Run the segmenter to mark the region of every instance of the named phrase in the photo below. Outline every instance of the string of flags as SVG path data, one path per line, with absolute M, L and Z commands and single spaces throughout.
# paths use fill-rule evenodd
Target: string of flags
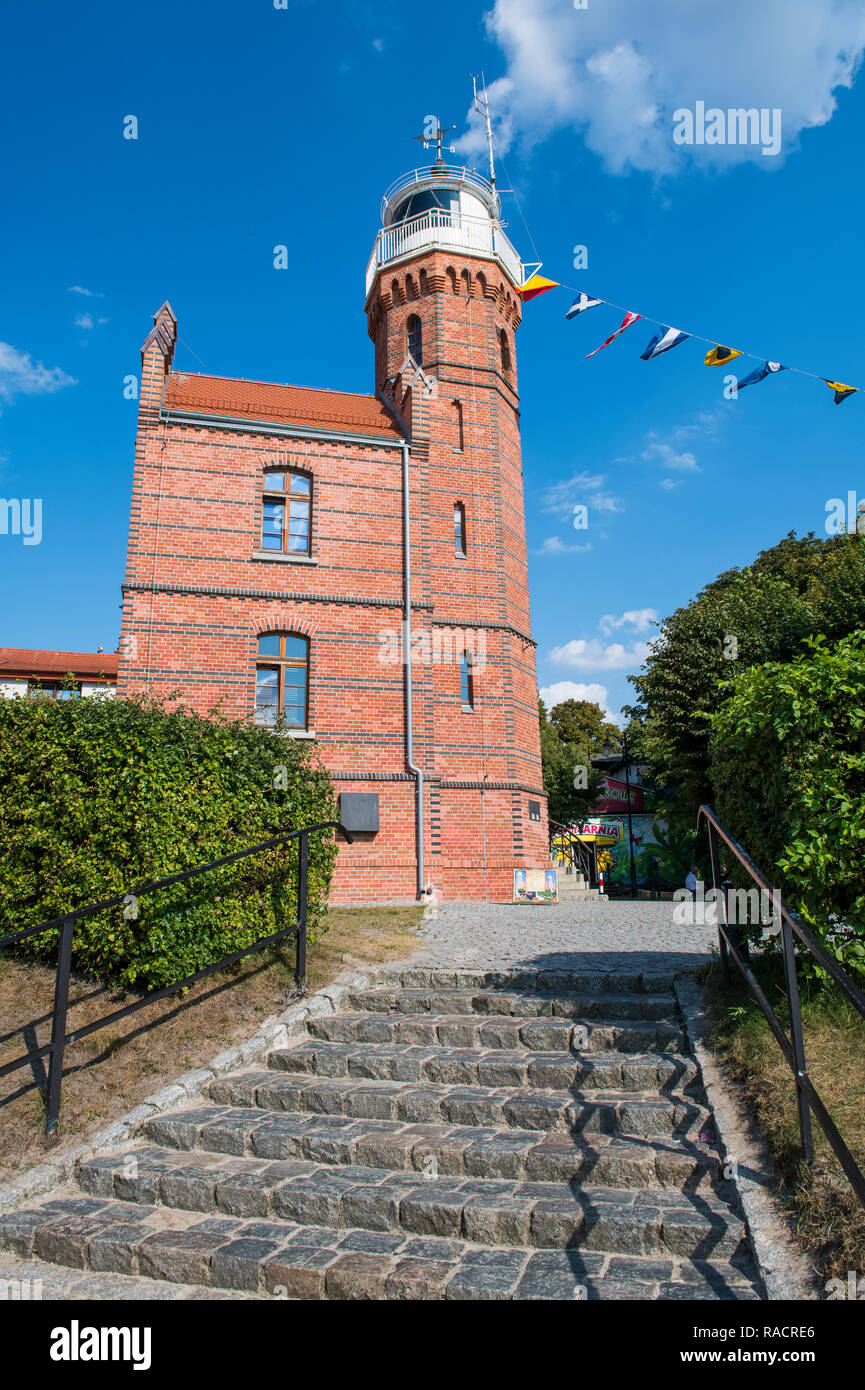
M 658 329 L 640 356 L 642 361 L 650 361 L 692 339 L 710 346 L 703 359 L 706 367 L 726 365 L 741 356 L 756 356 L 659 322 L 583 291 L 579 291 L 564 316 L 570 320 L 589 310 L 602 305 L 621 310 L 625 316 L 620 326 L 602 343 L 585 357 L 588 360 L 607 347 L 636 322 L 642 319 Z M 834 394 L 834 402 L 837 406 L 862 388 L 842 383 L 795 368 L 789 368 L 776 361 L 766 360 L 738 382 L 737 391 L 786 370 L 823 381 Z M 555 288 L 568 288 L 535 273 L 519 289 L 520 298 L 526 302 Z

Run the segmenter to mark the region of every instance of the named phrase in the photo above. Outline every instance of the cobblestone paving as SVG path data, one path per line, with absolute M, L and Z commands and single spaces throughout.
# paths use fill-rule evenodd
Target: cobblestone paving
M 424 947 L 412 961 L 457 967 L 515 967 L 606 972 L 679 971 L 708 959 L 712 945 L 717 943 L 717 929 L 704 926 L 684 926 L 673 923 L 673 902 L 634 902 L 597 899 L 540 906 L 455 902 L 430 907 L 420 929 Z

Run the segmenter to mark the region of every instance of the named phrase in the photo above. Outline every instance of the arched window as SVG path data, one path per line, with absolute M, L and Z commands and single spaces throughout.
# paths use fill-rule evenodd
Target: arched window
M 477 281 L 479 294 L 485 297 L 487 292 L 487 283 L 486 278 L 482 272 L 477 273 Z
M 504 329 L 500 331 L 501 366 L 503 372 L 509 372 L 511 369 L 511 356 L 510 347 L 506 331 Z
M 471 295 L 471 279 L 470 272 L 466 269 L 461 270 L 461 278 L 464 284 L 466 294 L 469 298 Z
M 454 538 L 455 556 L 465 557 L 467 552 L 466 519 L 464 505 L 460 502 L 456 502 L 453 509 L 454 519 Z
M 422 326 L 420 318 L 416 315 L 410 315 L 406 323 L 407 339 L 407 350 L 418 366 L 422 365 L 423 344 L 422 339 Z
M 255 701 L 255 723 L 269 727 L 283 725 L 287 728 L 305 729 L 307 725 L 309 646 L 307 638 L 290 632 L 269 632 L 258 637 L 257 648 Z
M 261 551 L 293 555 L 310 555 L 311 477 L 299 471 L 280 469 L 267 469 L 264 473 L 262 501 L 262 520 Z

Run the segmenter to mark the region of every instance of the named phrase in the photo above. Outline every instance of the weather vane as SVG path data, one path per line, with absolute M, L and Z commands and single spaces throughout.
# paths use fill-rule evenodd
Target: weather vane
M 435 131 L 428 131 L 422 135 L 411 137 L 422 143 L 426 150 L 435 144 L 437 148 L 437 162 L 442 162 L 442 143 L 446 135 L 451 131 L 457 129 L 455 125 L 444 129 L 440 128 L 435 117 L 433 119 L 437 125 Z M 449 152 L 454 153 L 454 146 L 447 146 Z

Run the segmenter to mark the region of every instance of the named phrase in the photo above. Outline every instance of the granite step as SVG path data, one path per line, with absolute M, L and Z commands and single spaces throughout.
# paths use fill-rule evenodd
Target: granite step
M 137 1276 L 87 1270 L 54 1264 L 40 1260 L 23 1260 L 14 1255 L 0 1254 L 0 1301 L 28 1302 L 33 1301 L 119 1301 L 123 1302 L 185 1300 L 200 1301 L 249 1300 L 257 1296 L 233 1290 L 210 1288 Z
M 666 993 L 623 992 L 537 993 L 527 991 L 498 989 L 492 990 L 376 987 L 350 991 L 347 1005 L 351 1011 L 378 1013 L 461 1015 L 503 1015 L 507 1017 L 530 1018 L 554 1017 L 580 1020 L 595 1017 L 608 1017 L 618 1020 L 651 1019 L 670 1021 L 677 1015 L 674 995 Z
M 581 1052 L 617 1051 L 638 1053 L 659 1051 L 683 1054 L 688 1050 L 682 1026 L 675 1020 L 615 1021 L 603 1013 L 596 1018 L 577 1020 L 560 1017 L 533 1017 L 526 1019 L 504 1015 L 388 1014 L 369 1011 L 348 1011 L 309 1019 L 307 1028 L 311 1038 L 342 1043 L 456 1047 L 511 1050 L 521 1048 L 538 1051 Z
M 269 1054 L 268 1065 L 276 1070 L 328 1077 L 391 1081 L 446 1083 L 495 1087 L 504 1085 L 561 1090 L 576 1087 L 585 1091 L 606 1089 L 673 1092 L 695 1084 L 699 1072 L 692 1058 L 668 1052 L 655 1053 L 538 1051 L 526 1048 L 510 1050 L 411 1045 L 339 1043 L 310 1040 Z
M 419 965 L 389 971 L 385 987 L 410 989 L 508 991 L 537 994 L 598 993 L 669 993 L 673 991 L 676 972 L 662 969 L 635 971 L 620 970 L 608 971 L 588 968 L 577 971 L 560 968 L 540 969 L 516 966 L 501 970 L 465 967 L 446 968 L 439 966 Z
M 162 1283 L 166 1297 L 208 1298 L 224 1293 L 262 1299 L 467 1300 L 701 1299 L 752 1300 L 761 1297 L 749 1266 L 738 1259 L 617 1254 L 607 1252 L 484 1246 L 441 1237 L 311 1226 L 154 1209 L 113 1200 L 66 1198 L 0 1218 L 1 1274 L 38 1279 L 46 1269 L 59 1297 L 124 1297 L 152 1297 L 151 1283 Z
M 400 1171 L 432 1169 L 442 1174 L 526 1179 L 531 1181 L 592 1182 L 619 1187 L 699 1187 L 718 1181 L 718 1157 L 699 1141 L 668 1136 L 623 1136 L 619 1134 L 526 1130 L 473 1125 L 413 1124 L 381 1120 L 354 1120 L 341 1116 L 265 1112 L 249 1106 L 236 1107 L 209 1105 L 152 1117 L 145 1125 L 145 1137 L 154 1144 L 170 1148 L 278 1160 L 293 1159 L 339 1165 L 369 1166 Z
M 657 1092 L 557 1090 L 516 1086 L 498 1088 L 441 1083 L 364 1080 L 291 1074 L 268 1069 L 251 1071 L 213 1080 L 207 1087 L 208 1096 L 217 1104 L 255 1107 L 262 1110 L 344 1116 L 350 1119 L 368 1119 L 541 1130 L 691 1136 L 705 1124 L 709 1112 L 684 1096 L 662 1095 Z
M 286 1222 L 296 1224 L 440 1236 L 482 1245 L 593 1249 L 645 1255 L 656 1253 L 686 1257 L 749 1260 L 742 1225 L 719 1196 L 707 1190 L 686 1194 L 676 1189 L 645 1191 L 512 1180 L 441 1176 L 429 1171 L 396 1171 L 367 1166 L 341 1166 L 298 1161 L 265 1162 L 209 1153 L 180 1154 L 173 1150 L 151 1146 L 84 1162 L 79 1169 L 79 1185 L 92 1197 L 190 1212 Z

